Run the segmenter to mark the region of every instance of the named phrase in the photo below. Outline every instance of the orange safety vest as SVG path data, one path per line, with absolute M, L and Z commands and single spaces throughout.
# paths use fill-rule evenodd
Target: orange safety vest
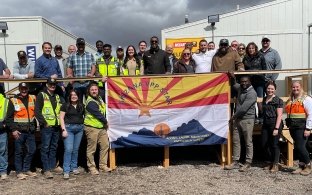
M 306 114 L 305 109 L 303 103 L 304 99 L 308 96 L 303 96 L 303 97 L 296 99 L 293 101 L 288 101 L 286 104 L 285 109 L 288 115 L 288 118 L 306 118 Z
M 11 98 L 11 100 L 14 106 L 15 111 L 14 114 L 14 122 L 20 123 L 24 123 L 33 122 L 35 118 L 35 112 L 34 114 L 35 107 L 35 103 L 36 97 L 33 95 L 29 95 L 28 98 L 28 109 L 26 109 L 26 108 L 20 99 L 16 98 Z

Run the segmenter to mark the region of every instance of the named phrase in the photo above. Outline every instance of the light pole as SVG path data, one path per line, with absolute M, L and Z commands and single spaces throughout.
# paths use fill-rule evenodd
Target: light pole
M 212 40 L 214 43 L 214 27 L 216 22 L 219 22 L 219 14 L 215 14 L 217 15 L 209 15 L 208 18 L 208 23 L 211 24 L 212 30 Z
M 308 26 L 308 68 L 310 71 L 311 65 L 311 54 L 310 56 L 311 50 L 311 45 L 310 41 L 311 31 L 312 24 L 311 22 Z M 308 94 L 311 95 L 311 75 L 309 70 L 308 75 Z

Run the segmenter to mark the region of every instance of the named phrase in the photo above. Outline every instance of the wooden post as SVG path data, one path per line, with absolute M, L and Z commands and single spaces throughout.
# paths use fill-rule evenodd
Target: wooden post
M 293 167 L 293 152 L 294 146 L 291 142 L 287 141 L 287 161 L 286 165 L 289 167 Z
M 168 168 L 169 166 L 169 148 L 170 147 L 166 146 L 164 148 L 164 153 L 163 166 L 164 168 Z
M 113 170 L 117 169 L 116 168 L 116 162 L 115 149 L 109 149 L 109 167 Z

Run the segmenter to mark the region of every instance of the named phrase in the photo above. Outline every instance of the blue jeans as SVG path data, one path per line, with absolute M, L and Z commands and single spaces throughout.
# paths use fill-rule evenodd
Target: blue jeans
M 69 172 L 77 169 L 78 168 L 77 164 L 78 158 L 78 153 L 81 140 L 83 135 L 84 125 L 82 124 L 65 124 L 65 125 L 68 135 L 65 139 L 64 137 L 64 146 L 65 150 L 64 155 L 63 169 L 64 173 L 69 173 Z
M 21 172 L 26 172 L 30 170 L 32 160 L 36 150 L 35 135 L 32 133 L 25 132 L 21 132 L 19 139 L 15 140 L 15 166 L 16 172 L 17 174 Z M 24 147 L 26 150 L 26 154 L 24 154 Z
M 58 127 L 46 127 L 42 129 L 41 130 L 41 159 L 43 166 L 43 171 L 49 171 L 55 168 L 56 164 L 56 156 L 57 146 L 59 138 L 59 134 L 60 128 Z
M 1 132 L 0 135 L 0 175 L 7 174 L 8 160 L 8 146 L 7 148 L 8 140 L 7 133 L 5 132 Z

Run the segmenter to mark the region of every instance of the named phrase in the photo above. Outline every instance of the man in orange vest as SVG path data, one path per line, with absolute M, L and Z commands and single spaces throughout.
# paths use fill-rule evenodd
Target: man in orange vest
M 36 124 L 34 110 L 36 97 L 33 95 L 29 95 L 29 87 L 27 83 L 23 82 L 19 84 L 19 91 L 20 93 L 11 98 L 8 105 L 7 120 L 9 128 L 10 127 L 13 136 L 15 140 L 15 166 L 17 177 L 18 179 L 23 180 L 28 176 L 33 177 L 37 175 L 35 172 L 31 172 L 30 169 L 33 156 L 36 150 L 35 136 L 34 133 L 36 128 Z M 24 147 L 26 150 L 26 154 L 24 154 Z

